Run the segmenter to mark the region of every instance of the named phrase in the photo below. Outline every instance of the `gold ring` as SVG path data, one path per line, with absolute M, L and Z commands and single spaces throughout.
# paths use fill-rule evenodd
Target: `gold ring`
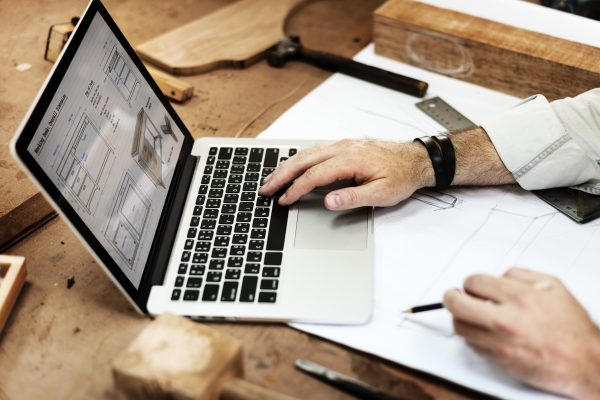
M 536 289 L 541 290 L 548 290 L 552 288 L 552 282 L 548 280 L 543 280 L 545 281 L 539 281 L 535 283 L 534 283 L 533 287 Z

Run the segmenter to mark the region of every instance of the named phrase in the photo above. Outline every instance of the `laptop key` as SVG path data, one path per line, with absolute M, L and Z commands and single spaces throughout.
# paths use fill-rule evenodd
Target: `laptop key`
M 217 246 L 224 247 L 228 247 L 229 245 L 229 240 L 230 240 L 228 236 L 218 236 L 215 238 L 214 245 Z
M 239 174 L 233 174 L 229 176 L 228 183 L 234 184 L 238 184 L 242 182 L 243 180 L 243 175 Z
M 254 216 L 257 217 L 268 217 L 270 212 L 270 209 L 266 207 L 259 207 L 255 209 Z
M 258 274 L 260 270 L 260 264 L 252 263 L 247 263 L 245 267 L 244 272 L 246 274 Z
M 189 277 L 187 281 L 186 286 L 189 288 L 200 288 L 202 284 L 202 278 L 196 277 Z
M 240 292 L 240 302 L 255 302 L 255 295 L 257 287 L 258 281 L 258 277 L 254 276 L 244 276 Z
M 213 258 L 226 258 L 227 256 L 227 248 L 223 247 L 215 247 L 217 248 L 213 248 L 211 256 Z
M 255 218 L 253 221 L 252 227 L 255 228 L 266 228 L 268 224 L 268 219 L 266 218 Z
M 217 229 L 217 235 L 221 235 L 226 236 L 231 235 L 232 231 L 232 226 L 228 225 L 219 225 Z
M 250 222 L 252 218 L 252 214 L 248 212 L 241 212 L 237 214 L 236 222 Z
M 219 289 L 220 285 L 205 284 L 204 289 L 202 297 L 202 301 L 216 301 L 218 294 Z
M 249 244 L 249 250 L 263 250 L 264 246 L 264 241 L 262 240 L 251 240 Z
M 237 194 L 226 194 L 224 198 L 224 203 L 230 203 L 237 204 L 239 200 L 239 195 Z
M 221 200 L 218 198 L 209 198 L 206 203 L 206 208 L 219 208 L 221 204 Z
M 221 209 L 221 213 L 226 214 L 235 214 L 237 210 L 237 206 L 234 204 L 227 203 L 226 205 L 225 203 Z
M 172 292 L 171 300 L 174 301 L 179 300 L 181 294 L 181 290 L 179 289 L 174 289 Z
M 236 280 L 240 278 L 241 272 L 240 274 L 240 269 L 227 269 L 226 272 L 225 279 L 229 279 Z
M 264 267 L 262 273 L 262 277 L 276 278 L 280 276 L 280 268 L 270 267 Z
M 266 167 L 276 167 L 278 163 L 279 153 L 279 149 L 275 148 L 268 148 L 266 151 L 263 166 Z
M 247 238 L 247 234 L 234 234 L 233 236 L 232 243 L 235 244 L 246 244 Z
M 215 161 L 215 156 L 211 156 L 213 155 L 207 157 L 207 161 L 206 164 L 209 165 L 213 165 Z
M 211 180 L 211 176 L 209 175 L 203 175 L 201 182 L 203 184 L 209 184 Z
M 209 151 L 209 155 L 217 155 L 217 151 L 218 151 L 217 147 L 211 147 Z
M 261 175 L 263 178 L 269 175 L 275 171 L 275 168 L 263 168 Z
M 185 263 L 181 263 L 179 266 L 178 270 L 178 274 L 185 275 L 187 271 L 187 264 Z
M 217 218 L 219 213 L 218 209 L 212 208 L 208 209 L 207 209 L 204 211 L 203 218 L 210 219 L 215 219 Z
M 235 194 L 240 193 L 241 189 L 241 185 L 239 184 L 228 184 L 226 188 L 226 192 L 229 193 L 233 193 Z
M 266 249 L 269 250 L 283 250 L 287 224 L 289 207 L 279 205 L 278 202 L 273 202 L 272 213 L 270 220 L 269 230 Z
M 257 182 L 245 182 L 243 185 L 243 190 L 246 191 L 256 191 L 258 187 Z
M 211 189 L 208 193 L 208 197 L 211 198 L 219 198 L 219 199 L 223 197 L 223 189 Z
M 191 250 L 193 248 L 194 244 L 194 240 L 192 239 L 186 239 L 184 247 L 185 250 Z
M 265 239 L 266 237 L 266 229 L 252 229 L 251 234 L 251 238 L 254 239 Z
M 236 300 L 238 287 L 238 282 L 231 281 L 227 281 L 223 283 L 223 288 L 221 296 L 221 301 L 226 302 L 232 302 Z
M 204 170 L 204 174 L 211 174 L 213 170 L 212 166 L 208 165 L 206 165 Z
M 239 165 L 233 164 L 230 170 L 232 174 L 243 174 L 245 170 L 245 166 L 243 165 Z
M 259 173 L 247 172 L 245 175 L 245 180 L 249 182 L 258 182 L 258 181 L 260 177 Z
M 258 163 L 262 162 L 262 161 L 264 150 L 263 148 L 252 148 L 250 151 L 249 162 L 252 163 L 258 162 Z
M 297 154 L 297 149 L 293 148 L 291 150 L 290 148 L 288 153 L 289 157 L 291 157 L 296 154 Z
M 198 264 L 204 264 L 207 262 L 208 258 L 208 254 L 206 253 L 194 253 L 194 255 L 192 261 L 193 263 Z
M 196 205 L 195 207 L 194 205 L 193 215 L 198 216 L 202 214 L 203 207 L 200 205 Z M 199 195 L 198 197 L 200 197 Z M 204 202 L 204 199 L 203 200 Z
M 250 224 L 248 223 L 236 223 L 235 226 L 235 233 L 248 233 L 250 229 Z
M 194 301 L 198 300 L 199 296 L 199 290 L 185 290 L 183 298 L 184 301 Z
M 229 161 L 219 160 L 221 161 L 217 161 L 216 166 L 217 169 L 224 169 L 228 170 L 230 165 Z
M 243 257 L 230 257 L 228 260 L 227 267 L 230 268 L 241 268 L 243 263 Z
M 216 225 L 216 220 L 214 219 L 203 219 L 201 225 L 201 229 L 214 229 Z M 194 229 L 196 228 L 191 228 Z
M 197 233 L 197 228 L 189 228 L 187 237 L 190 238 L 195 238 L 195 237 Z
M 232 163 L 235 164 L 240 164 L 245 165 L 247 160 L 248 159 L 244 156 L 234 156 Z
M 204 204 L 206 196 L 204 195 L 198 195 L 196 199 L 196 205 L 201 206 Z
M 218 159 L 221 160 L 227 160 L 231 159 L 233 152 L 233 148 L 225 147 L 224 147 L 219 150 Z
M 247 167 L 247 171 L 250 172 L 260 172 L 261 168 L 261 164 L 259 163 L 249 163 Z
M 199 191 L 198 193 L 202 195 L 205 195 L 208 191 L 208 185 L 200 185 Z
M 207 282 L 220 282 L 222 278 L 222 273 L 220 272 L 209 271 L 206 278 L 207 280 Z
M 175 287 L 179 287 L 183 286 L 184 281 L 184 277 L 182 276 L 177 276 L 175 282 Z
M 279 252 L 267 252 L 265 255 L 264 265 L 281 265 L 282 261 L 282 257 L 283 253 Z
M 243 147 L 240 147 L 236 148 L 234 153 L 235 155 L 244 156 L 248 155 L 248 148 Z
M 207 252 L 210 250 L 211 246 L 211 242 L 207 241 L 199 241 L 196 243 L 195 250 L 195 251 L 202 252 Z
M 278 280 L 274 279 L 263 279 L 260 284 L 260 289 L 263 290 L 277 290 L 278 286 Z
M 254 207 L 254 204 L 251 202 L 246 202 L 244 201 L 240 203 L 239 207 L 239 211 L 252 211 Z
M 197 216 L 195 216 L 191 218 L 190 225 L 192 227 L 196 227 L 198 226 L 200 222 L 200 218 Z
M 234 256 L 243 256 L 245 252 L 245 246 L 241 245 L 233 245 L 230 250 L 230 254 Z
M 209 268 L 211 270 L 223 270 L 224 268 L 225 261 L 222 259 L 215 259 L 210 261 Z
M 191 256 L 191 252 L 189 251 L 184 251 L 182 254 L 181 261 L 183 262 L 187 262 L 189 261 Z
M 234 223 L 235 215 L 233 214 L 224 214 L 220 216 L 219 220 L 219 224 L 224 225 L 230 225 Z
M 224 188 L 226 183 L 226 180 L 224 179 L 214 179 L 211 184 L 211 188 L 215 188 L 217 189 Z
M 258 302 L 261 303 L 275 303 L 277 295 L 276 292 L 262 292 L 262 290 L 259 294 L 258 298 Z
M 271 198 L 267 197 L 260 196 L 257 198 L 256 205 L 259 207 L 269 207 L 271 204 Z
M 218 179 L 223 179 L 227 178 L 228 174 L 228 171 L 226 170 L 215 170 L 213 176 L 213 178 Z
M 247 257 L 247 261 L 250 262 L 260 262 L 262 258 L 262 252 L 248 252 Z
M 198 240 L 208 240 L 208 241 L 212 240 L 213 236 L 213 231 L 207 230 L 201 230 L 198 235 Z
M 204 275 L 205 271 L 205 265 L 197 264 L 193 264 L 190 269 L 190 275 Z
M 254 192 L 243 192 L 241 196 L 241 200 L 244 202 L 254 202 L 256 195 Z

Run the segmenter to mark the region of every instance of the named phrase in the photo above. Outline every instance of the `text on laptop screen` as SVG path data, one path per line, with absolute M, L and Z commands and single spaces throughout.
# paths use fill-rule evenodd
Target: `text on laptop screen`
M 140 282 L 183 142 L 184 136 L 100 15 L 96 14 L 81 44 L 35 134 L 28 150 L 136 288 Z

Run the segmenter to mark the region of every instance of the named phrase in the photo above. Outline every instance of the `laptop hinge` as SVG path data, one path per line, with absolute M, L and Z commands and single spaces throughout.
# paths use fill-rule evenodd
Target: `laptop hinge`
M 184 162 L 179 175 L 174 181 L 177 186 L 177 190 L 168 202 L 164 206 L 167 213 L 163 223 L 160 226 L 154 241 L 155 250 L 152 251 L 149 258 L 151 261 L 147 267 L 151 274 L 143 280 L 140 292 L 140 303 L 146 305 L 152 286 L 159 285 L 163 282 L 177 231 L 179 229 L 181 217 L 186 200 L 188 196 L 190 186 L 199 157 L 189 155 Z

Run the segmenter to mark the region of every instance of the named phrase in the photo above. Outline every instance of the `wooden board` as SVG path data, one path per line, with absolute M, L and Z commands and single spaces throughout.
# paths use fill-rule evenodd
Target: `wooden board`
M 499 23 L 457 12 L 428 5 L 414 0 L 389 0 L 374 13 L 374 40 L 376 53 L 443 74 L 471 82 L 520 97 L 526 97 L 540 92 L 551 99 L 573 96 L 598 86 L 600 81 L 600 49 Z
M 198 19 L 137 46 L 136 50 L 142 58 L 173 74 L 180 75 L 191 75 L 221 67 L 243 67 L 255 61 L 269 48 L 283 38 L 285 20 L 306 0 L 241 0 L 209 15 Z
M 26 275 L 25 258 L 17 256 L 0 255 L 0 334 L 3 329 L 11 311 L 24 284 Z

